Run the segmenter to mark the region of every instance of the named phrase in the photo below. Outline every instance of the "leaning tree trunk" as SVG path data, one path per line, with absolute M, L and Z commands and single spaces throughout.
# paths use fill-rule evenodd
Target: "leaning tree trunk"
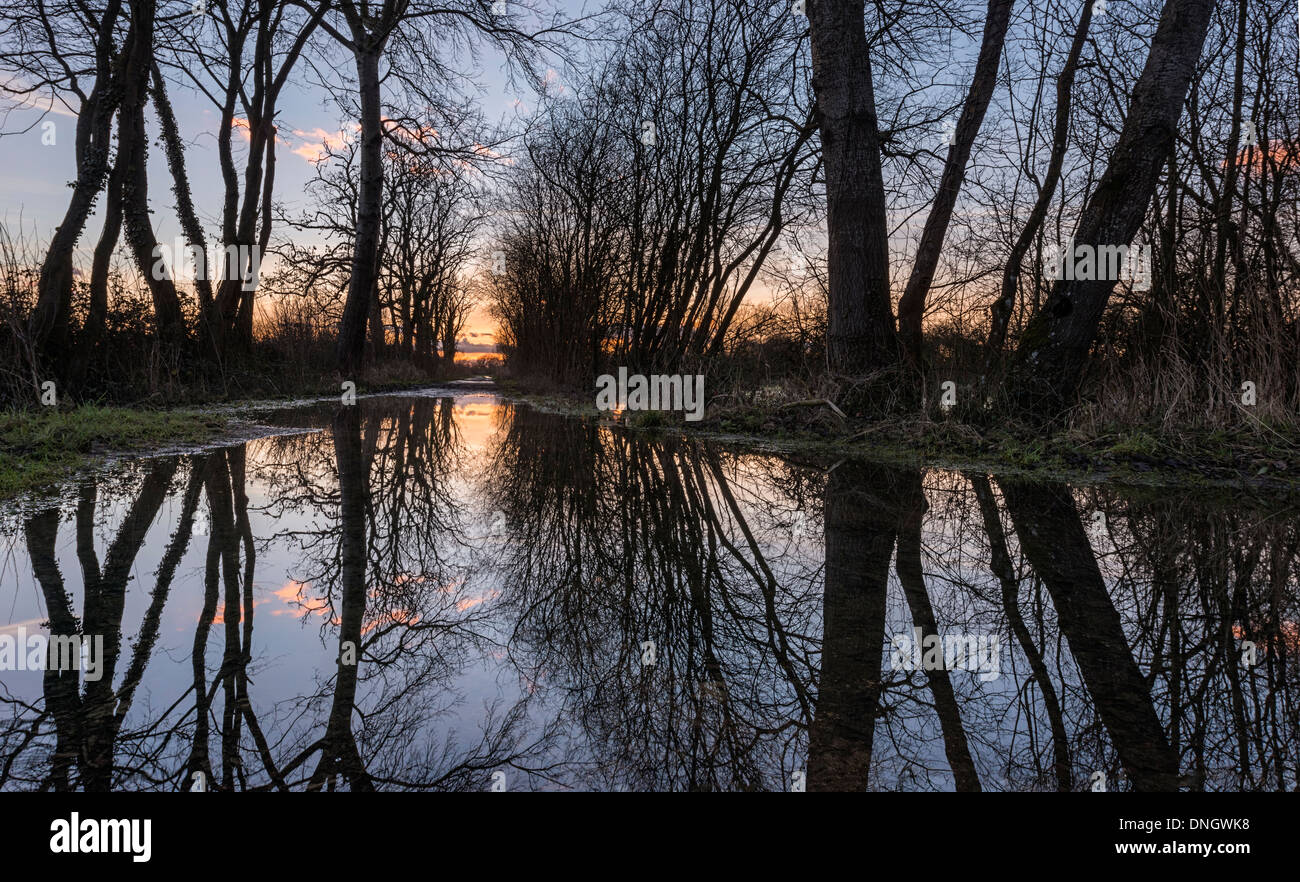
M 383 182 L 381 100 L 379 74 L 380 46 L 363 49 L 359 47 L 354 52 L 358 75 L 361 110 L 361 139 L 360 184 L 351 276 L 337 342 L 337 364 L 341 376 L 355 378 L 361 366 L 365 348 L 367 320 L 378 277 L 378 253 Z
M 955 142 L 949 150 L 934 203 L 925 223 L 912 270 L 898 308 L 899 337 L 905 361 L 914 369 L 921 369 L 922 323 L 927 296 L 934 277 L 951 217 L 965 177 L 965 171 L 975 139 L 980 129 L 997 81 L 997 70 L 1014 0 L 989 0 L 981 47 L 975 71 L 963 110 L 955 129 Z
M 114 66 L 113 32 L 121 11 L 121 0 L 110 0 L 101 17 L 96 38 L 95 83 L 78 116 L 75 137 L 77 176 L 63 220 L 54 233 L 41 268 L 37 301 L 31 317 L 31 337 L 36 356 L 42 366 L 61 371 L 60 364 L 69 344 L 71 303 L 73 286 L 73 254 L 109 169 L 112 119 L 120 97 L 120 85 Z
M 986 345 L 985 374 L 990 376 L 994 368 L 1000 365 L 1007 332 L 1015 306 L 1024 259 L 1043 225 L 1059 181 L 1069 140 L 1069 127 L 1073 86 L 1079 62 L 1090 27 L 1094 0 L 1086 0 L 1065 62 L 1056 82 L 1056 110 L 1052 146 L 1047 170 L 1027 220 L 1016 240 L 1004 267 L 999 297 L 991 309 L 991 328 Z
M 813 78 L 825 168 L 827 199 L 829 298 L 827 345 L 831 371 L 849 375 L 864 375 L 898 363 L 898 344 L 891 302 L 885 193 L 870 61 L 864 31 L 864 0 L 810 0 L 807 9 L 810 25 Z
M 1157 184 L 1159 173 L 1175 143 L 1176 128 L 1195 66 L 1208 30 L 1215 0 L 1167 0 L 1144 69 L 1134 89 L 1127 118 L 1101 179 L 1085 207 L 1075 235 L 1075 247 L 1128 246 L 1137 234 Z M 1056 283 L 1043 309 L 1032 318 L 1019 344 L 1008 381 L 1012 402 L 1023 414 L 1042 419 L 1059 415 L 1076 400 L 1085 365 L 1115 281 L 1111 280 L 1061 280 Z

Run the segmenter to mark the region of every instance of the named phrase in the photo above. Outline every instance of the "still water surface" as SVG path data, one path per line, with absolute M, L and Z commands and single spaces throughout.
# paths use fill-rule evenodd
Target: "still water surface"
M 1116 486 L 1029 482 L 993 475 L 778 455 L 537 411 L 490 395 L 430 393 L 360 399 L 355 407 L 315 405 L 267 415 L 279 433 L 221 449 L 132 460 L 11 505 L 0 519 L 0 679 L 0 787 L 11 790 L 327 789 L 522 790 L 1271 790 L 1296 788 L 1300 753 L 1298 501 L 1232 492 L 1206 498 Z M 25 670 L 3 651 L 36 634 L 102 636 L 97 672 Z

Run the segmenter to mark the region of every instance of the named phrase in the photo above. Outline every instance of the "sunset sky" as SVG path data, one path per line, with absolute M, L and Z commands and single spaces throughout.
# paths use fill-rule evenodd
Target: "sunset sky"
M 0 95 L 0 189 L 4 194 L 2 220 L 16 239 L 20 223 L 28 242 L 43 245 L 62 219 L 75 175 L 75 114 L 47 97 L 39 101 Z M 304 191 L 327 144 L 336 144 L 349 133 L 342 115 L 326 90 L 303 76 L 293 76 L 287 83 L 279 103 L 275 198 L 291 216 L 309 204 Z M 198 215 L 210 232 L 218 228 L 223 190 L 217 155 L 218 110 L 201 93 L 171 85 L 171 96 L 181 133 L 188 145 L 186 163 Z M 522 85 L 510 86 L 501 56 L 484 51 L 475 78 L 478 101 L 488 127 L 520 129 L 519 120 L 536 106 L 535 97 Z M 150 199 L 158 241 L 169 244 L 181 234 L 171 194 L 171 178 L 161 150 L 149 154 Z M 469 358 L 494 350 L 492 321 L 482 307 L 470 316 L 459 348 Z M 102 222 L 102 198 L 79 244 L 79 267 L 87 265 Z M 245 141 L 236 137 L 236 167 L 243 171 Z M 550 69 L 546 74 L 552 88 L 558 88 L 559 75 Z M 278 223 L 272 232 L 276 239 L 286 234 L 287 227 Z M 151 109 L 148 116 L 151 138 L 158 136 Z M 263 264 L 263 273 L 274 266 L 272 257 Z M 50 127 L 53 122 L 53 144 L 48 144 Z

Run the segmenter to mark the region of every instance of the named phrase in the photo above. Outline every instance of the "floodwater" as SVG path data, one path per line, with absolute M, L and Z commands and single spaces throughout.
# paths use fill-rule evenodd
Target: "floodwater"
M 6 506 L 0 529 L 0 787 L 10 790 L 350 789 L 355 790 L 1292 790 L 1298 785 L 1300 710 L 1297 500 L 1232 492 L 1203 498 L 1166 490 L 1029 482 L 992 475 L 772 454 L 670 434 L 651 435 L 510 403 L 485 392 L 363 397 L 353 407 L 319 404 L 264 416 L 283 433 L 203 452 L 134 459 Z M 53 659 L 52 638 L 83 637 L 84 655 Z

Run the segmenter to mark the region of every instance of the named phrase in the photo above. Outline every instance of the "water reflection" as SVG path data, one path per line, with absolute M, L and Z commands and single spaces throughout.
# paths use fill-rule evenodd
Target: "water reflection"
M 103 635 L 103 677 L 76 670 L 1 671 L 0 786 L 13 790 L 242 789 L 1037 790 L 1295 789 L 1297 770 L 1297 511 L 1293 500 L 1196 501 L 1110 486 L 1079 488 L 974 474 L 752 453 L 671 435 L 648 436 L 476 396 L 363 398 L 355 407 L 318 406 L 274 415 L 286 433 L 203 453 L 134 461 L 22 504 L 4 518 L 0 580 L 9 617 L 0 639 L 22 628 L 56 637 Z M 978 639 L 997 649 L 996 671 L 955 664 L 900 664 L 899 639 Z

